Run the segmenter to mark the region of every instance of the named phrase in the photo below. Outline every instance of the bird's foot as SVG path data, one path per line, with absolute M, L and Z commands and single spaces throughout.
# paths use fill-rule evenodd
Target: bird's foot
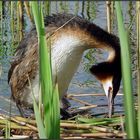
M 65 110 L 69 108 L 71 105 L 66 96 L 63 96 L 61 100 L 61 108 L 65 109 Z

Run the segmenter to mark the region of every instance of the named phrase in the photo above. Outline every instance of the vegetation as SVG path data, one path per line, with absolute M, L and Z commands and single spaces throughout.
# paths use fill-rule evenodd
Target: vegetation
M 49 48 L 52 47 L 47 44 L 50 44 L 46 40 L 46 39 L 43 14 L 42 11 L 42 7 L 38 5 L 38 2 L 31 2 L 31 5 L 35 22 L 36 27 L 38 36 L 39 52 L 40 71 L 41 91 L 41 97 L 43 97 L 40 101 L 42 102 L 38 104 L 42 105 L 43 103 L 43 108 L 41 108 L 40 114 L 41 117 L 41 110 L 42 112 L 43 110 L 43 116 L 42 118 L 44 119 L 43 123 L 41 123 L 41 118 L 39 115 L 39 111 L 36 105 L 36 102 L 34 105 L 35 113 L 37 117 L 36 116 L 39 131 L 40 133 L 40 138 L 56 139 L 60 139 L 60 121 L 59 123 L 60 117 L 60 111 L 58 88 L 57 84 L 55 84 L 54 90 L 53 87 L 52 75 L 51 66 L 51 62 Z M 43 124 L 44 124 L 44 128 L 43 125 L 40 126 L 40 124 Z M 41 133 L 44 132 L 46 133 Z M 44 130 L 45 128 L 45 132 Z M 46 134 L 46 138 L 45 136 Z
M 121 56 L 122 70 L 123 84 L 124 94 L 124 98 L 125 116 L 125 121 L 126 127 L 127 137 L 131 139 L 138 138 L 137 135 L 137 127 L 136 122 L 137 124 L 135 110 L 134 106 L 134 102 L 132 88 L 132 79 L 131 64 L 130 51 L 129 40 L 128 42 L 129 38 L 128 33 L 124 26 L 122 12 L 120 2 L 115 2 L 116 12 L 117 12 L 118 26 L 120 40 L 121 48 Z
M 140 2 L 138 2 L 140 1 L 136 2 L 136 8 L 137 16 L 136 20 L 137 28 L 137 60 L 138 58 L 137 65 L 137 72 L 138 70 L 137 79 L 137 84 L 138 86 L 137 87 L 138 91 L 137 89 L 138 93 L 138 118 L 140 118 Z M 140 139 L 140 119 L 138 119 L 138 133 Z
M 0 129 L 1 133 L 0 138 L 12 138 L 10 137 L 19 138 L 33 138 L 56 139 L 65 138 L 69 139 L 96 138 L 140 138 L 140 80 L 140 22 L 140 2 L 136 2 L 136 9 L 137 15 L 136 19 L 137 29 L 137 56 L 138 60 L 137 65 L 137 80 L 138 108 L 134 102 L 134 97 L 132 85 L 131 56 L 131 45 L 129 41 L 130 40 L 130 36 L 127 28 L 125 28 L 121 5 L 121 2 L 115 2 L 115 7 L 117 19 L 118 29 L 119 36 L 121 44 L 121 57 L 122 67 L 123 85 L 124 101 L 125 115 L 114 115 L 113 118 L 104 118 L 99 114 L 90 114 L 87 110 L 94 108 L 102 108 L 103 105 L 94 105 L 80 99 L 76 99 L 80 96 L 86 97 L 89 96 L 104 96 L 101 94 L 84 94 L 80 95 L 76 94 L 69 94 L 68 98 L 81 104 L 85 106 L 75 108 L 71 111 L 83 110 L 85 114 L 79 115 L 73 117 L 68 120 L 60 120 L 60 107 L 57 80 L 56 76 L 56 83 L 53 83 L 52 78 L 50 51 L 51 51 L 50 40 L 46 40 L 45 37 L 44 16 L 50 14 L 51 9 L 51 5 L 50 1 L 36 2 L 35 1 L 29 2 L 20 2 L 22 1 L 14 2 L 4 2 L 0 1 L 0 45 L 0 53 L 4 54 L 7 50 L 2 46 L 5 45 L 4 30 L 7 26 L 3 26 L 3 20 L 5 15 L 4 10 L 5 7 L 8 7 L 11 21 L 10 24 L 11 25 L 10 30 L 11 37 L 10 38 L 12 43 L 10 45 L 12 54 L 24 35 L 24 25 L 30 23 L 35 25 L 37 31 L 39 48 L 40 76 L 40 88 L 41 88 L 39 100 L 39 104 L 37 104 L 34 97 L 34 93 L 32 92 L 34 104 L 35 119 L 24 118 L 17 116 L 13 116 L 13 117 L 2 114 L 0 114 Z M 96 6 L 97 2 L 92 2 L 88 1 L 82 2 L 76 1 L 74 6 L 75 8 L 74 13 L 77 14 L 80 6 L 82 11 L 81 15 L 87 17 L 92 21 L 96 16 Z M 108 31 L 113 33 L 114 22 L 111 20 L 115 18 L 114 13 L 111 12 L 109 5 L 111 5 L 112 10 L 114 10 L 113 3 L 107 2 L 108 6 L 107 14 L 108 24 Z M 69 4 L 65 1 L 66 2 L 60 1 L 62 2 L 55 2 L 59 5 L 58 9 L 63 12 L 70 12 Z M 93 62 L 92 55 L 94 50 L 92 50 L 84 57 L 89 60 L 91 65 Z M 23 21 L 25 17 L 31 22 L 27 23 Z M 129 28 L 132 27 L 132 23 L 130 23 Z M 32 85 L 30 83 L 30 88 L 32 89 Z M 117 95 L 122 97 L 122 94 Z M 1 70 L 1 64 L 0 66 L 0 72 Z M 26 12 L 26 16 L 24 15 Z M 9 33 L 7 36 L 9 37 Z

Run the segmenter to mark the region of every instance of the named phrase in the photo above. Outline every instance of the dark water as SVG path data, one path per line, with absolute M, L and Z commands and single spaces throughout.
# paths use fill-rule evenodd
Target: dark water
M 9 101 L 10 97 L 10 90 L 9 86 L 7 82 L 7 74 L 10 66 L 10 62 L 12 58 L 14 50 L 17 46 L 19 38 L 19 30 L 12 32 L 11 29 L 11 24 L 9 2 L 5 3 L 3 14 L 4 13 L 2 22 L 0 21 L 1 26 L 0 27 L 0 63 L 2 67 L 2 74 L 0 78 L 0 113 L 7 113 L 9 111 L 10 105 Z M 94 76 L 89 73 L 88 69 L 93 63 L 101 62 L 107 57 L 107 53 L 100 50 L 91 50 L 85 52 L 82 59 L 78 70 L 75 74 L 68 89 L 68 93 L 104 93 L 99 81 L 96 80 Z M 77 14 L 93 22 L 104 29 L 107 30 L 106 7 L 106 3 L 103 1 L 98 2 L 92 1 L 67 1 L 69 2 L 63 1 L 64 2 L 58 1 L 54 1 L 56 2 L 51 1 L 49 14 L 63 12 Z M 133 82 L 134 90 L 134 94 L 136 89 L 136 52 L 135 21 L 134 17 L 135 17 L 135 2 L 123 2 L 123 11 L 124 19 L 126 27 L 130 27 L 129 29 L 130 33 L 130 37 L 132 60 Z M 79 99 L 85 100 L 93 104 L 107 104 L 107 100 L 105 96 L 89 96 L 85 97 L 79 97 Z M 24 13 L 24 19 L 23 32 L 25 33 L 29 31 L 32 25 L 30 21 L 25 12 Z M 104 108 L 92 109 L 92 112 L 96 114 L 96 113 L 107 112 L 107 107 Z M 114 21 L 112 27 L 112 32 L 117 35 L 116 17 L 114 14 Z M 123 100 L 122 96 L 117 96 L 115 100 L 115 104 L 122 104 Z M 18 112 L 13 102 L 11 102 L 12 106 L 12 114 L 17 114 Z M 71 100 L 72 107 L 83 106 Z M 122 111 L 124 107 L 120 106 L 115 106 L 115 111 Z M 14 23 L 15 25 L 18 22 L 15 17 L 17 12 L 14 12 Z M 119 93 L 122 93 L 122 87 L 121 85 Z M 14 29 L 16 26 L 14 25 Z

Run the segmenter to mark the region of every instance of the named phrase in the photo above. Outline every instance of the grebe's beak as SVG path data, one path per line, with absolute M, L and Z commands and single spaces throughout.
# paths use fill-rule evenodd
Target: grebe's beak
M 103 87 L 108 100 L 108 107 L 109 109 L 108 114 L 109 118 L 111 118 L 114 111 L 114 104 L 113 91 L 112 78 L 108 78 L 110 79 L 106 79 L 105 81 L 102 81 L 102 85 Z

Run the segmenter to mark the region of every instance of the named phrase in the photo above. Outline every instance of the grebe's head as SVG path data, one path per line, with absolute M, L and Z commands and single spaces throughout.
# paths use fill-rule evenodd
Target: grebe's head
M 102 62 L 104 63 L 100 63 L 96 65 L 93 65 L 90 69 L 91 72 L 101 83 L 105 92 L 106 95 L 109 99 L 109 97 L 112 92 L 112 95 L 113 99 L 114 99 L 119 89 L 120 85 L 121 77 L 121 73 L 120 68 L 116 67 L 117 66 L 108 62 Z

